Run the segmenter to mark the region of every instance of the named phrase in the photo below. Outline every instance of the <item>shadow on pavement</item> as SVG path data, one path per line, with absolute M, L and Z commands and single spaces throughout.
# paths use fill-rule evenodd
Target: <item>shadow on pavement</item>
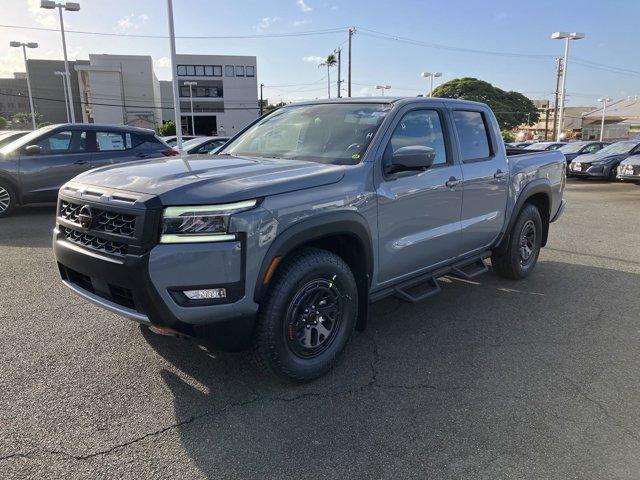
M 55 225 L 55 205 L 44 205 L 17 207 L 8 218 L 0 218 L 0 246 L 33 247 L 37 248 L 50 247 L 51 243 L 52 231 Z
M 189 382 L 167 369 L 160 374 L 174 396 L 176 424 L 185 451 L 207 478 L 321 477 L 422 478 L 431 473 L 438 478 L 605 478 L 638 468 L 636 445 L 640 430 L 635 372 L 639 371 L 637 315 L 640 296 L 619 293 L 640 281 L 639 275 L 612 270 L 543 260 L 529 279 L 519 282 L 506 281 L 490 273 L 471 282 L 448 279 L 441 294 L 416 306 L 389 299 L 374 305 L 368 330 L 356 334 L 338 366 L 325 377 L 306 385 L 287 385 L 257 372 L 243 354 L 217 354 L 188 341 L 143 334 L 155 351 L 190 378 Z

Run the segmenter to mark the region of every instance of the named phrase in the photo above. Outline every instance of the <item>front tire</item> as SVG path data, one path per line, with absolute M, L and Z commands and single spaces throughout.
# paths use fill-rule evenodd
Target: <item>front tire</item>
M 17 196 L 11 185 L 4 181 L 0 180 L 0 218 L 9 216 L 15 207 L 17 203 Z
M 493 270 L 499 275 L 505 278 L 517 280 L 525 278 L 532 272 L 537 262 L 541 247 L 542 237 L 542 220 L 538 210 L 533 204 L 526 204 L 521 210 L 505 244 L 494 251 L 491 258 Z
M 269 372 L 291 381 L 302 382 L 313 380 L 330 370 L 352 336 L 356 324 L 358 300 L 358 292 L 353 274 L 346 263 L 338 256 L 330 252 L 315 248 L 305 248 L 286 260 L 273 279 L 258 313 L 258 319 L 253 339 L 252 356 L 258 365 Z

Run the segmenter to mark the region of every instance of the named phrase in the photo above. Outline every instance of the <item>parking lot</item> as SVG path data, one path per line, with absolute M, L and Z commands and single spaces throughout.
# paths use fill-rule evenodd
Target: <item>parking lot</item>
M 473 281 L 447 280 L 442 294 L 414 306 L 390 298 L 373 306 L 369 329 L 356 334 L 340 364 L 327 376 L 303 387 L 279 383 L 256 372 L 243 354 L 220 354 L 186 341 L 142 332 L 136 324 L 94 307 L 70 293 L 58 280 L 49 246 L 54 207 L 29 207 L 0 222 L 0 320 L 2 328 L 0 339 L 0 477 L 130 478 L 470 478 L 550 478 L 637 479 L 640 471 L 640 266 L 640 185 L 570 180 L 565 196 L 569 203 L 564 217 L 553 228 L 534 275 L 522 282 L 509 282 L 489 273 Z

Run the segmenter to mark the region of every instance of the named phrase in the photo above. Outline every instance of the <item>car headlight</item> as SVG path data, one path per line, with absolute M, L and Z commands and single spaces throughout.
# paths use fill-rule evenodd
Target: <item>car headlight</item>
M 215 205 L 168 207 L 164 210 L 162 222 L 162 231 L 159 243 L 189 243 L 206 242 L 227 241 L 236 239 L 235 234 L 228 234 L 228 228 L 231 215 L 254 208 L 257 204 L 257 200 L 249 200 L 235 203 Z

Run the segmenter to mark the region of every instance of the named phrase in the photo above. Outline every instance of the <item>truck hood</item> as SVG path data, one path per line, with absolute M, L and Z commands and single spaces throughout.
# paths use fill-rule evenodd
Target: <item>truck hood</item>
M 159 196 L 164 205 L 179 205 L 232 202 L 310 188 L 338 182 L 344 175 L 344 167 L 329 165 L 308 161 L 229 156 L 229 155 L 190 155 L 171 157 L 102 167 L 83 173 L 73 180 L 83 184 Z

